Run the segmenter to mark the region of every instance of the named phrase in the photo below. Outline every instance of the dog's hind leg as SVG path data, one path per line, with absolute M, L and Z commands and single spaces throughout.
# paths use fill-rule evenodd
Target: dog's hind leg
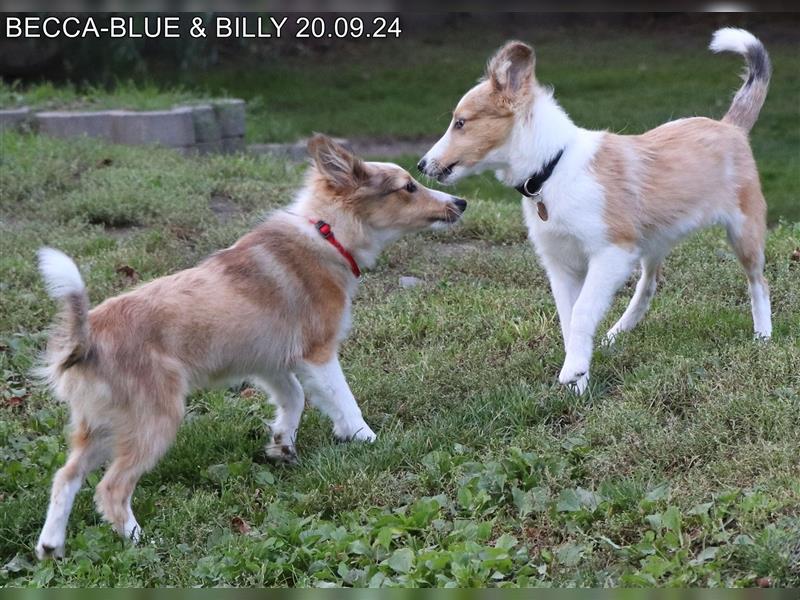
M 727 224 L 728 239 L 745 271 L 748 281 L 755 337 L 769 339 L 772 331 L 769 289 L 763 274 L 765 258 L 764 253 L 764 241 L 766 233 L 766 205 L 757 181 L 740 189 L 740 205 L 744 218 Z
M 141 535 L 141 529 L 131 509 L 131 500 L 136 485 L 141 476 L 154 467 L 173 442 L 180 422 L 180 415 L 155 412 L 139 418 L 138 422 L 121 423 L 116 432 L 114 458 L 96 489 L 95 498 L 98 509 L 105 520 L 109 522 L 120 535 L 137 543 Z M 182 396 L 176 400 L 182 405 Z
M 606 334 L 606 343 L 613 343 L 617 335 L 621 332 L 632 330 L 641 320 L 649 308 L 657 287 L 657 279 L 662 263 L 662 257 L 644 256 L 641 261 L 642 272 L 635 289 L 634 295 L 624 313 Z
M 51 497 L 46 519 L 36 547 L 36 554 L 39 559 L 63 556 L 67 523 L 75 497 L 86 476 L 103 462 L 107 456 L 107 442 L 102 433 L 90 430 L 86 423 L 80 422 L 72 434 L 70 454 L 64 466 L 57 471 L 52 484 Z
M 297 372 L 312 403 L 330 417 L 333 422 L 334 435 L 340 440 L 351 440 L 372 441 L 376 440 L 376 435 L 363 419 L 361 411 L 348 385 L 343 372 L 339 363 L 338 357 L 334 356 L 330 361 L 321 364 L 305 362 L 298 366 Z
M 275 419 L 271 425 L 272 433 L 272 438 L 265 450 L 267 456 L 279 462 L 293 463 L 297 461 L 295 442 L 305 401 L 303 390 L 299 382 L 293 373 L 287 371 L 279 373 L 271 373 L 256 379 L 255 383 L 265 389 L 270 395 L 270 400 L 276 407 Z
M 637 257 L 635 252 L 616 246 L 611 246 L 593 257 L 590 261 L 586 278 L 572 311 L 570 335 L 564 364 L 559 376 L 559 382 L 572 386 L 579 394 L 584 392 L 588 384 L 588 377 L 593 348 L 593 340 L 597 327 L 610 306 L 616 292 L 629 276 Z

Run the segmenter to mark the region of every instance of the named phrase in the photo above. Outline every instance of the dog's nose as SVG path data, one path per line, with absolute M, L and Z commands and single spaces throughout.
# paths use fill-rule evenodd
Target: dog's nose
M 420 172 L 424 172 L 425 167 L 427 163 L 426 159 L 423 157 L 417 164 L 417 168 Z
M 467 205 L 467 201 L 463 199 L 459 198 L 455 198 L 453 202 L 460 212 L 463 213 L 466 209 Z

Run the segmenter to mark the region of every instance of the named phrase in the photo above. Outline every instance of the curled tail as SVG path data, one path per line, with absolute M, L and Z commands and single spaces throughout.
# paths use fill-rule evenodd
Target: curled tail
M 746 57 L 747 69 L 744 75 L 745 83 L 737 92 L 729 109 L 721 120 L 735 125 L 749 132 L 755 123 L 766 97 L 771 74 L 771 64 L 769 56 L 762 43 L 754 36 L 746 30 L 735 28 L 722 28 L 714 33 L 709 48 L 715 52 L 729 51 L 738 53 Z
M 59 301 L 60 305 L 56 324 L 51 334 L 45 360 L 44 375 L 51 380 L 62 372 L 85 359 L 89 351 L 89 327 L 88 322 L 89 300 L 86 288 L 76 265 L 66 254 L 51 248 L 41 248 L 38 253 L 39 268 L 50 296 Z

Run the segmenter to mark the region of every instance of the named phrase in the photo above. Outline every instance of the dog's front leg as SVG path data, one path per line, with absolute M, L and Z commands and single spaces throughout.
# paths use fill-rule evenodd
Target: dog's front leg
M 333 423 L 334 436 L 342 440 L 351 440 L 372 441 L 376 440 L 376 435 L 363 419 L 361 411 L 347 383 L 337 356 L 328 362 L 323 364 L 316 364 L 308 362 L 303 363 L 297 368 L 297 373 L 300 378 L 312 404 L 321 410 L 330 417 Z
M 265 449 L 266 455 L 276 461 L 290 464 L 297 462 L 297 456 L 295 442 L 304 405 L 304 396 L 302 387 L 293 373 L 287 371 L 264 374 L 259 378 L 255 378 L 254 382 L 270 394 L 270 400 L 276 407 L 275 418 L 271 425 L 272 433 L 272 439 Z
M 564 346 L 566 350 L 570 335 L 572 311 L 581 289 L 583 282 L 583 276 L 579 276 L 558 264 L 547 264 L 546 269 L 559 318 Z
M 613 245 L 591 258 L 584 283 L 572 310 L 569 338 L 565 361 L 559 376 L 560 383 L 570 385 L 579 393 L 583 393 L 588 384 L 594 337 L 597 327 L 609 308 L 615 294 L 631 273 L 637 257 L 636 253 Z

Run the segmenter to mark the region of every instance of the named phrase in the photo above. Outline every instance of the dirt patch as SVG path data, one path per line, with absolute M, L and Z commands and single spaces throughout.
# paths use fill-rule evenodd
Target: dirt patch
M 10 231 L 21 228 L 23 225 L 19 218 L 14 215 L 10 214 L 6 214 L 1 216 L 0 217 L 0 230 Z
M 427 137 L 415 139 L 401 139 L 387 136 L 372 138 L 358 138 L 350 139 L 349 144 L 355 153 L 361 156 L 372 157 L 395 157 L 409 155 L 420 157 L 426 153 L 438 139 L 434 137 Z
M 143 230 L 144 227 L 137 225 L 124 226 L 122 225 L 118 226 L 106 225 L 102 228 L 105 234 L 112 238 L 120 240 L 128 238 Z
M 393 159 L 403 156 L 420 157 L 426 153 L 438 139 L 433 137 L 426 137 L 410 139 L 387 136 L 344 139 L 338 138 L 336 139 L 356 154 L 368 158 L 382 158 Z M 247 149 L 251 154 L 275 156 L 299 162 L 305 161 L 307 157 L 305 138 L 292 143 L 280 143 L 250 144 Z
M 214 194 L 209 201 L 209 208 L 215 215 L 221 223 L 225 223 L 241 213 L 241 209 L 234 203 L 230 197 L 224 194 Z
M 477 241 L 453 242 L 436 242 L 426 244 L 423 249 L 423 254 L 430 257 L 432 261 L 437 258 L 451 258 L 460 257 L 473 252 L 481 252 L 493 247 L 489 242 Z

